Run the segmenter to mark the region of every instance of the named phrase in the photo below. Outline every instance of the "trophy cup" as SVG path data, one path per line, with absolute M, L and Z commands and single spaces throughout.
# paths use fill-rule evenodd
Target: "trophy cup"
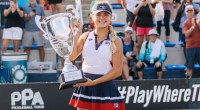
M 59 56 L 63 57 L 65 60 L 64 67 L 63 67 L 61 75 L 59 77 L 60 86 L 59 87 L 60 90 L 63 89 L 67 88 L 72 87 L 73 84 L 81 82 L 85 82 L 86 80 L 83 75 L 82 71 L 77 69 L 77 67 L 73 65 L 69 59 L 69 55 L 70 55 L 73 49 L 73 36 L 75 36 L 78 30 L 73 24 L 74 21 L 72 20 L 78 20 L 79 18 L 78 14 L 73 10 L 76 13 L 73 15 L 69 13 L 62 13 L 56 14 L 49 16 L 42 20 L 40 20 L 41 18 L 42 17 L 37 15 L 35 19 L 37 25 L 43 33 L 43 36 L 47 39 L 48 39 L 53 48 Z M 42 27 L 43 25 L 43 29 Z

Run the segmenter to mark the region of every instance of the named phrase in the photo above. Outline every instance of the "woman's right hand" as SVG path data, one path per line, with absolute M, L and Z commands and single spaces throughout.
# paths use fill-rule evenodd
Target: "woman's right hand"
M 141 1 L 138 6 L 140 8 L 145 4 L 143 3 L 145 2 Z

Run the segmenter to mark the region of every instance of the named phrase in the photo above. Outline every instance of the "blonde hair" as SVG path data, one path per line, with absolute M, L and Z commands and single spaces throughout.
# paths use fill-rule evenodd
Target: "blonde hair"
M 115 44 L 116 39 L 118 38 L 116 33 L 112 26 L 113 25 L 109 25 L 109 27 L 110 37 L 109 35 L 111 42 L 111 46 L 110 46 L 112 53 L 115 53 L 117 50 L 117 48 Z M 112 11 L 112 8 L 108 1 L 100 0 L 97 2 L 96 2 L 92 9 L 93 12 L 97 7 L 99 4 L 107 4 L 110 8 Z

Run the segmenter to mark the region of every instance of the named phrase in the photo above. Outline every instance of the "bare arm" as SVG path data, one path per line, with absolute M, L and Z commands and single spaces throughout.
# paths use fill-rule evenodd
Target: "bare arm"
M 153 17 L 155 14 L 155 10 L 152 6 L 150 2 L 148 2 L 148 4 L 150 11 Z
M 136 55 L 137 57 L 138 55 L 138 47 L 136 42 L 134 42 L 134 50 L 133 50 Z
M 4 9 L 4 16 L 8 16 L 11 11 L 11 7 L 7 8 L 9 9 Z
M 183 27 L 182 31 L 185 36 L 185 37 L 189 37 L 193 31 L 195 27 L 194 25 L 189 28 L 186 24 L 185 22 L 183 25 Z
M 139 11 L 139 9 L 143 6 L 143 2 L 141 1 L 139 5 L 138 3 L 138 5 L 135 9 L 134 7 L 133 14 L 136 15 L 137 15 Z
M 189 37 L 193 31 L 194 29 L 193 25 L 191 28 L 189 28 L 186 32 L 185 30 L 183 34 L 187 37 Z
M 124 9 L 126 9 L 126 4 L 125 0 L 121 0 L 121 4 Z
M 20 16 L 21 17 L 25 16 L 24 15 L 23 11 L 18 8 L 17 11 Z

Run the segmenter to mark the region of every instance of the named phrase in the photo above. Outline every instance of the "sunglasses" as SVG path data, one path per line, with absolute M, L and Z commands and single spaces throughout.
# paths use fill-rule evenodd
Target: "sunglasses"
M 187 12 L 193 12 L 195 10 L 191 9 L 188 9 Z

